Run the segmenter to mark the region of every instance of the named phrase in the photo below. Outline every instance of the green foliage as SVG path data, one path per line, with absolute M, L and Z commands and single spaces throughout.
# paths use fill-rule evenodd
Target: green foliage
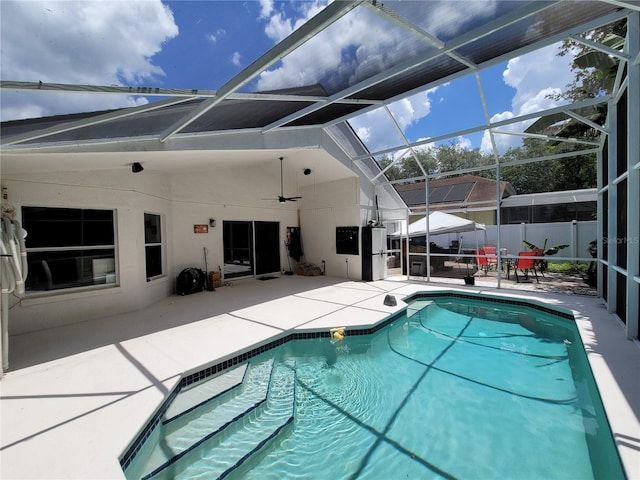
M 483 155 L 479 149 L 470 150 L 461 146 L 455 141 L 448 144 L 439 145 L 428 148 L 418 148 L 414 149 L 415 156 L 409 153 L 396 160 L 390 157 L 386 156 L 378 160 L 380 167 L 384 169 L 391 164 L 393 164 L 385 173 L 389 180 L 412 179 L 424 178 L 425 174 L 448 173 L 454 174 L 457 170 L 474 167 L 481 165 L 491 165 L 493 161 L 490 156 Z
M 556 99 L 562 98 L 577 101 L 595 97 L 611 91 L 615 78 L 619 60 L 602 52 L 597 51 L 582 43 L 571 40 L 565 40 L 558 56 L 573 55 L 572 71 L 574 72 L 574 81 L 568 85 L 567 91 L 563 94 L 556 96 Z M 586 36 L 588 40 L 605 45 L 613 49 L 622 50 L 627 29 L 626 20 L 620 20 L 589 32 Z
M 498 159 L 501 164 L 511 164 L 500 168 L 501 180 L 509 182 L 519 194 L 592 188 L 597 186 L 597 162 L 595 154 L 581 154 L 557 160 L 534 161 L 535 159 L 593 148 L 577 143 L 566 142 L 554 139 L 525 138 L 521 147 L 510 149 Z M 385 172 L 389 180 L 424 181 L 425 174 L 453 174 L 457 171 L 476 167 L 493 165 L 496 160 L 493 155 L 485 155 L 478 149 L 471 150 L 452 140 L 449 144 L 433 145 L 423 148 L 418 147 L 398 160 L 388 157 L 383 158 L 378 162 L 382 168 L 393 165 Z M 619 63 L 618 58 L 594 49 L 582 43 L 567 39 L 560 50 L 558 56 L 573 55 L 572 70 L 575 78 L 563 93 L 551 97 L 557 100 L 569 100 L 573 102 L 600 96 L 611 91 Z M 527 129 L 527 133 L 541 133 L 556 137 L 564 137 L 597 140 L 601 132 L 560 112 L 539 119 Z M 586 33 L 585 38 L 613 49 L 622 50 L 627 29 L 626 20 L 621 20 Z M 594 105 L 575 112 L 597 124 L 604 124 L 607 112 L 606 105 Z M 487 169 L 473 174 L 489 178 L 495 178 L 495 170 Z
M 586 274 L 588 270 L 589 264 L 585 263 L 561 262 L 549 262 L 547 266 L 547 271 L 549 272 L 562 274 L 573 275 Z
M 523 244 L 529 249 L 533 250 L 541 248 L 544 250 L 543 255 L 546 256 L 551 256 L 557 254 L 561 250 L 569 247 L 569 245 L 561 245 L 547 248 L 546 245 L 547 241 L 545 238 L 545 242 L 543 247 L 539 247 L 523 239 Z
M 518 165 L 501 167 L 501 179 L 510 183 L 515 189 L 518 194 L 537 193 L 543 192 L 593 188 L 597 186 L 597 160 L 594 154 L 571 156 L 564 159 L 522 163 Z M 574 151 L 584 147 L 569 143 L 552 143 L 534 139 L 525 139 L 522 147 L 509 149 L 500 159 L 501 163 L 525 162 L 528 160 L 545 156 Z

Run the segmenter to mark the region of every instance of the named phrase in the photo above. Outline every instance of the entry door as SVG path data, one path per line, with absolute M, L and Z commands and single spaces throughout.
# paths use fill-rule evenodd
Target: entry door
M 268 222 L 254 221 L 255 241 L 255 275 L 261 275 L 269 273 L 279 272 L 281 268 L 280 257 L 280 251 L 279 222 Z

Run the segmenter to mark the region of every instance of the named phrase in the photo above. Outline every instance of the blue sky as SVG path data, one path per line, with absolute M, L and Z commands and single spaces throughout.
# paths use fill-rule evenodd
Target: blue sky
M 2 80 L 35 81 L 99 85 L 137 85 L 179 88 L 217 89 L 325 6 L 324 0 L 298 1 L 188 1 L 162 2 L 158 0 L 112 1 L 25 1 L 1 0 L 0 5 L 1 37 L 0 73 Z M 352 58 L 363 76 L 366 72 L 366 56 L 394 45 L 393 31 L 371 35 L 371 27 L 376 18 L 360 14 L 356 20 L 335 24 L 325 37 L 306 47 L 300 54 L 289 56 L 251 84 L 253 88 L 275 88 L 281 85 L 313 83 L 321 78 L 343 81 L 336 73 L 345 58 Z M 480 72 L 490 117 L 498 120 L 511 118 L 537 108 L 556 106 L 546 95 L 563 87 L 572 79 L 567 58 L 558 58 L 556 45 Z M 482 124 L 485 120 L 475 78 L 471 75 L 388 106 L 409 141 L 425 139 Z M 118 96 L 73 94 L 49 94 L 2 92 L 0 111 L 2 120 L 39 117 L 56 114 L 116 108 L 146 103 L 148 99 Z M 352 124 L 372 150 L 398 145 L 403 141 L 382 109 L 353 120 Z M 456 139 L 464 147 L 488 149 L 488 137 L 480 133 Z M 519 138 L 505 135 L 498 138 L 501 149 L 517 143 Z M 511 129 L 522 129 L 523 125 L 514 125 Z

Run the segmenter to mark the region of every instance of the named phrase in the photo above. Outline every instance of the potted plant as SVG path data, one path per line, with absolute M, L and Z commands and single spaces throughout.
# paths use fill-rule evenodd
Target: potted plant
M 475 285 L 475 277 L 470 273 L 469 268 L 469 259 L 465 257 L 464 262 L 465 260 L 466 269 L 466 273 L 463 277 L 466 286 L 467 285 Z

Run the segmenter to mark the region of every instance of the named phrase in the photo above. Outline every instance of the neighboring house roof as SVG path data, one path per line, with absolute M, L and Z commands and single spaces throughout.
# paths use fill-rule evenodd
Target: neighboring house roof
M 504 199 L 501 203 L 501 207 L 512 207 L 542 205 L 551 205 L 564 203 L 597 202 L 597 188 L 588 189 L 565 191 L 546 192 L 540 193 L 516 195 Z
M 466 208 L 475 209 L 496 209 L 496 185 L 495 180 L 471 175 L 463 175 L 429 181 L 429 210 L 449 210 Z M 405 185 L 396 185 L 396 189 L 409 208 L 425 208 L 425 186 L 424 181 Z M 500 181 L 500 198 L 505 198 L 516 193 L 512 185 L 504 181 Z

